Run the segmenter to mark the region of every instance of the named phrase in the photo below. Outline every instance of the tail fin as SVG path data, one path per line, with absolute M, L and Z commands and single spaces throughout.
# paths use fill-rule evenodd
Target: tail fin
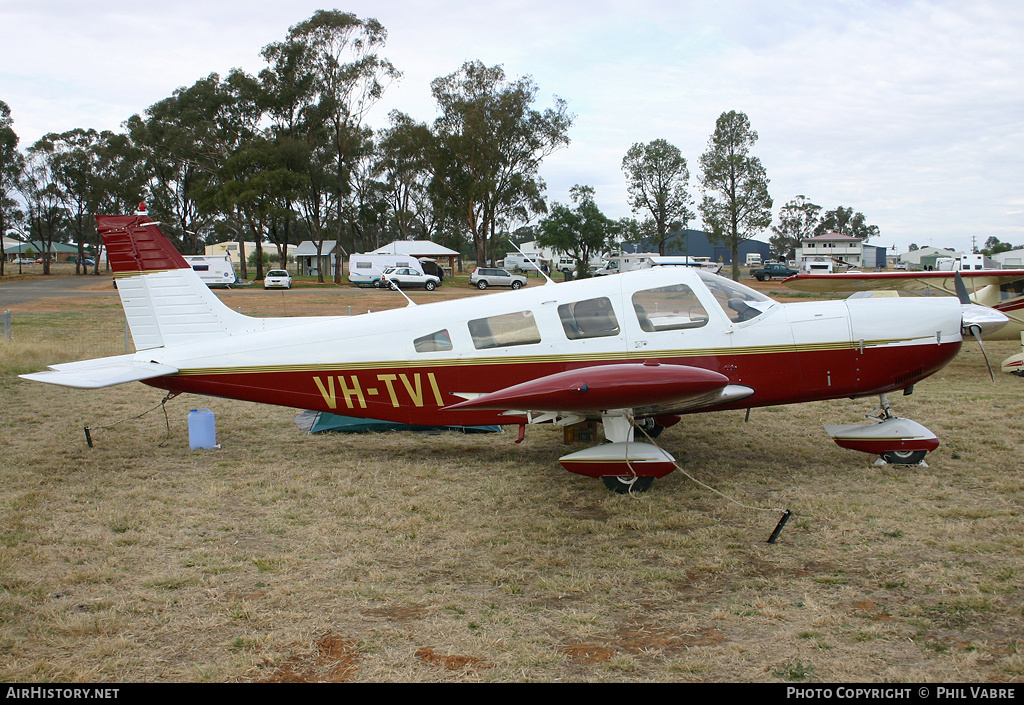
M 147 215 L 96 216 L 98 229 L 103 238 L 127 320 L 137 351 L 188 342 L 193 343 L 262 328 L 260 319 L 252 319 L 231 310 L 212 292 Z

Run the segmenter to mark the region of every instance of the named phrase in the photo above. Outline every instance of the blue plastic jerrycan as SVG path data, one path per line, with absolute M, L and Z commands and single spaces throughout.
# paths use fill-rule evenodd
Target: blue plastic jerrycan
M 210 409 L 196 409 L 189 411 L 188 420 L 190 449 L 211 449 L 218 448 L 216 437 L 215 415 Z

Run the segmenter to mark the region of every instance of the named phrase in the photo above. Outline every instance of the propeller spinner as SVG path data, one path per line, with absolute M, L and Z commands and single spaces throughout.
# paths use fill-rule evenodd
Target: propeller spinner
M 1009 322 L 1009 318 L 997 310 L 973 303 L 960 274 L 956 272 L 954 278 L 955 290 L 962 307 L 962 335 L 970 334 L 977 340 L 990 374 L 990 378 L 994 381 L 994 374 L 982 342 L 982 336 L 997 330 Z

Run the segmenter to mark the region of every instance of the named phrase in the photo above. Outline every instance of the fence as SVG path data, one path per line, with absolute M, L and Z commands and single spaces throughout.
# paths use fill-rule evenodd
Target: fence
M 101 357 L 134 352 L 134 348 L 123 313 L 97 316 L 95 311 L 85 312 L 20 312 L 14 315 L 9 310 L 2 313 L 4 339 L 15 345 L 46 345 L 54 348 L 59 359 L 54 359 L 52 363 L 68 362 L 86 358 Z

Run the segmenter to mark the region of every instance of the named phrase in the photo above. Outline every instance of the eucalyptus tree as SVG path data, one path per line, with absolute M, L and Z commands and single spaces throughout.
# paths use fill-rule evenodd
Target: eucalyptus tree
M 376 178 L 376 168 L 379 157 L 372 129 L 363 126 L 361 143 L 351 154 L 348 170 L 348 188 L 340 203 L 341 222 L 348 235 L 346 242 L 353 251 L 365 251 L 383 245 L 382 239 L 391 235 L 388 216 L 389 210 L 385 184 Z
M 53 244 L 59 240 L 67 225 L 68 219 L 66 210 L 63 204 L 59 183 L 55 180 L 50 161 L 51 145 L 45 140 L 39 140 L 27 149 L 26 164 L 19 187 L 26 204 L 30 238 L 40 243 L 43 262 L 43 273 L 49 275 L 52 258 Z
M 24 216 L 15 197 L 25 164 L 24 157 L 17 148 L 19 139 L 14 130 L 9 106 L 0 99 L 0 235 L 6 235 L 7 231 Z M 4 255 L 0 251 L 0 276 L 4 273 Z
M 198 182 L 200 178 L 200 170 L 193 160 L 187 158 L 183 149 L 176 148 L 175 141 L 165 136 L 171 126 L 163 124 L 161 118 L 151 115 L 145 118 L 135 114 L 125 122 L 132 145 L 144 155 L 148 177 L 146 185 L 147 204 L 149 212 L 157 220 L 174 226 L 165 228 L 165 234 L 183 251 L 194 251 L 196 242 L 186 243 L 186 236 L 203 230 L 211 224 L 212 217 L 200 215 L 198 205 Z M 162 105 L 158 110 L 162 113 L 170 107 Z
M 679 149 L 664 139 L 658 139 L 646 144 L 634 143 L 622 160 L 622 168 L 627 175 L 628 201 L 634 213 L 648 213 L 653 222 L 659 254 L 664 255 L 671 228 L 685 228 L 694 214 L 688 205 L 693 201 L 688 191 L 689 172 L 686 160 Z
M 596 204 L 594 187 L 577 185 L 570 190 L 571 198 L 575 206 L 571 207 L 556 202 L 551 208 L 550 214 L 541 220 L 538 226 L 539 232 L 537 240 L 540 245 L 553 248 L 573 256 L 577 263 L 577 276 L 586 276 L 589 263 L 593 255 L 603 252 L 618 230 L 617 224 L 602 213 Z
M 202 234 L 219 218 L 226 218 L 240 242 L 244 242 L 243 217 L 236 211 L 220 212 L 217 208 L 218 201 L 215 196 L 221 171 L 229 159 L 257 135 L 263 114 L 259 83 L 246 73 L 236 69 L 223 79 L 215 72 L 190 86 L 177 89 L 171 96 L 149 107 L 144 118 L 134 117 L 127 123 L 137 145 L 146 148 L 154 179 L 151 188 L 153 202 L 151 210 L 157 219 L 173 224 L 171 231 L 188 253 L 200 251 Z M 242 267 L 244 277 L 245 261 L 243 252 Z
M 477 60 L 464 63 L 460 70 L 431 82 L 432 94 L 442 114 L 433 123 L 433 136 L 428 153 L 436 202 L 444 202 L 443 208 L 471 235 L 478 263 L 487 261 L 488 245 L 502 223 L 508 226 L 517 221 L 523 222 L 546 209 L 542 195 L 544 184 L 538 173 L 542 160 L 569 143 L 568 130 L 573 120 L 564 100 L 555 98 L 553 107 L 539 110 L 533 108 L 538 90 L 536 84 L 527 76 L 508 82 L 501 66 L 487 67 Z
M 739 279 L 739 243 L 760 233 L 772 223 L 772 200 L 768 192 L 768 180 L 765 169 L 758 158 L 749 153 L 759 137 L 752 129 L 747 115 L 734 111 L 721 113 L 716 122 L 716 128 L 709 141 L 707 150 L 700 157 L 702 173 L 700 179 L 703 195 L 699 208 L 705 227 L 712 239 L 730 247 L 733 279 Z
M 309 180 L 303 208 L 311 234 L 320 238 L 317 245 L 320 253 L 328 221 L 333 220 L 337 248 L 341 252 L 344 228 L 342 206 L 349 193 L 353 161 L 365 145 L 363 123 L 368 113 L 380 99 L 386 88 L 401 75 L 392 64 L 377 53 L 387 41 L 387 31 L 377 20 L 335 10 L 319 10 L 309 19 L 291 27 L 285 40 L 265 47 L 262 54 L 287 91 L 278 91 L 295 115 L 295 126 L 302 130 L 310 144 Z M 338 266 L 334 279 L 340 282 L 341 270 Z
M 384 198 L 387 204 L 390 224 L 402 240 L 429 239 L 433 231 L 434 216 L 429 190 L 431 173 L 427 155 L 431 137 L 429 129 L 424 125 L 416 123 L 403 114 L 393 111 L 390 116 L 392 123 L 390 127 L 379 132 L 377 142 L 377 155 L 372 172 L 382 185 Z
M 867 224 L 864 214 L 859 212 L 854 212 L 852 208 L 839 206 L 835 209 L 827 212 L 823 215 L 815 230 L 815 234 L 834 233 L 847 235 L 865 240 L 878 235 L 880 231 L 878 226 Z
M 148 201 L 150 196 L 148 188 L 151 176 L 147 168 L 145 152 L 135 145 L 128 134 L 104 130 L 99 133 L 97 142 L 91 147 L 94 157 L 89 161 L 93 170 L 89 180 L 94 190 L 96 213 L 120 214 L 132 212 L 139 202 Z M 95 250 L 99 254 L 103 249 L 102 239 L 90 218 L 90 230 L 93 234 Z M 102 257 L 96 256 L 92 273 L 99 275 Z M 110 263 L 104 263 L 108 269 Z
M 151 176 L 147 162 L 147 152 L 134 143 L 129 134 L 122 132 L 103 131 L 95 148 L 98 158 L 96 164 L 97 187 L 100 193 L 99 212 L 114 214 L 130 212 L 141 201 L 145 201 L 150 197 L 149 188 Z
M 272 234 L 277 238 L 278 260 L 287 263 L 287 238 L 276 225 L 282 222 L 287 223 L 291 217 L 286 195 L 293 192 L 300 179 L 299 175 L 289 167 L 283 145 L 265 133 L 255 136 L 242 145 L 226 160 L 217 180 L 217 187 L 211 191 L 211 199 L 222 212 L 235 212 L 254 238 L 255 249 L 256 281 L 264 278 L 263 240 Z
M 310 54 L 312 50 L 307 43 L 295 41 L 273 43 L 264 47 L 261 54 L 269 65 L 259 73 L 265 100 L 266 115 L 270 122 L 269 131 L 278 143 L 286 165 L 296 178 L 291 193 L 282 194 L 286 213 L 284 219 L 271 226 L 271 235 L 280 250 L 282 268 L 287 264 L 287 244 L 292 241 L 293 224 L 288 213 L 295 211 L 305 225 L 305 230 L 317 247 L 318 271 L 323 272 L 321 255 L 332 211 L 330 166 L 332 161 L 327 153 L 327 133 L 319 114 L 314 109 L 317 96 L 316 77 Z
M 773 235 L 768 238 L 773 253 L 780 259 L 790 259 L 794 257 L 796 248 L 800 247 L 802 240 L 814 236 L 816 228 L 820 221 L 821 207 L 813 203 L 803 195 L 798 195 L 782 207 L 779 212 L 779 225 L 771 227 Z
M 60 134 L 49 133 L 36 143 L 36 147 L 46 155 L 55 190 L 66 212 L 68 226 L 74 234 L 78 249 L 76 261 L 76 273 L 85 274 L 87 269 L 84 263 L 86 254 L 85 247 L 87 240 L 96 237 L 95 217 L 102 199 L 102 187 L 99 177 L 99 148 L 101 141 L 100 133 L 93 129 L 77 128 Z

